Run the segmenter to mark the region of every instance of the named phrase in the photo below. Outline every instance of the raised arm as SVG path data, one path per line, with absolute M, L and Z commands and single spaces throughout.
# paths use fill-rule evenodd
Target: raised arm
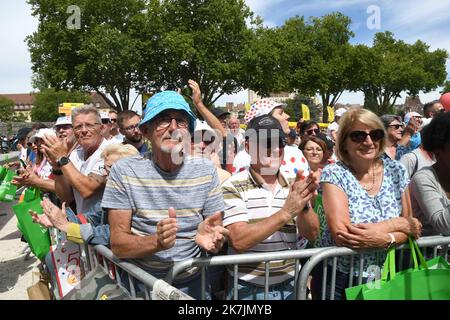
M 189 86 L 192 90 L 192 99 L 197 110 L 204 119 L 213 129 L 217 130 L 221 133 L 222 137 L 226 137 L 227 131 L 222 125 L 217 117 L 203 104 L 201 96 L 201 91 L 198 83 L 193 80 L 188 81 Z

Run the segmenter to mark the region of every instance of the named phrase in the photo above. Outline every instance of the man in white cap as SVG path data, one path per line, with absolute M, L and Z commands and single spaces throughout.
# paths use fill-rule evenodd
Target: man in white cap
M 344 108 L 338 108 L 335 113 L 335 117 L 334 122 L 329 125 L 327 129 L 327 134 L 333 142 L 336 142 L 337 132 L 339 128 L 339 122 L 340 118 L 348 111 Z
M 71 116 L 62 116 L 57 118 L 54 128 L 57 137 L 62 140 L 62 139 L 66 139 L 67 145 L 69 149 L 69 154 L 76 146 L 76 139 L 73 130 L 72 121 Z
M 222 169 L 219 157 L 217 153 L 218 149 L 217 146 L 220 142 L 217 138 L 218 134 L 203 120 L 196 119 L 194 133 L 191 139 L 191 149 L 193 157 L 199 157 L 211 160 L 216 168 L 218 175 L 220 183 L 221 184 L 228 178 L 232 175 L 226 170 Z

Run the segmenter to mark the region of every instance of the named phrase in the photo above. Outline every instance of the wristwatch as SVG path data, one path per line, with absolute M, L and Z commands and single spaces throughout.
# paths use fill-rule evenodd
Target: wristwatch
M 69 163 L 70 161 L 70 159 L 68 157 L 64 156 L 60 158 L 59 158 L 56 163 L 57 163 L 58 166 L 61 167 Z

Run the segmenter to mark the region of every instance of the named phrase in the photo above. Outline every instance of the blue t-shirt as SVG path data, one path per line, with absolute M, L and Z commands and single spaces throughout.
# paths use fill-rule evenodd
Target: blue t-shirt
M 402 211 L 402 195 L 409 183 L 409 180 L 406 169 L 400 162 L 385 158 L 382 158 L 383 164 L 383 178 L 381 187 L 377 195 L 371 196 L 364 190 L 359 182 L 346 165 L 340 161 L 325 167 L 321 176 L 321 183 L 329 183 L 337 186 L 345 192 L 348 198 L 349 213 L 351 224 L 368 223 L 375 223 L 399 217 Z M 320 246 L 323 247 L 336 245 L 327 227 L 320 241 Z M 374 264 L 380 265 L 384 260 L 377 259 L 376 254 L 365 255 L 365 271 L 369 265 Z M 348 273 L 350 259 L 346 257 L 338 260 L 338 269 L 342 272 Z

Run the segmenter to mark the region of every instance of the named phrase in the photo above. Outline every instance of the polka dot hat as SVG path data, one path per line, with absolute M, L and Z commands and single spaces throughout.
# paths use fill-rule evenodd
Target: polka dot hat
M 254 118 L 259 116 L 268 114 L 275 108 L 280 106 L 284 106 L 284 104 L 276 102 L 266 98 L 267 99 L 261 99 L 257 101 L 252 105 L 251 106 L 249 110 L 245 115 L 244 119 L 247 124 Z

